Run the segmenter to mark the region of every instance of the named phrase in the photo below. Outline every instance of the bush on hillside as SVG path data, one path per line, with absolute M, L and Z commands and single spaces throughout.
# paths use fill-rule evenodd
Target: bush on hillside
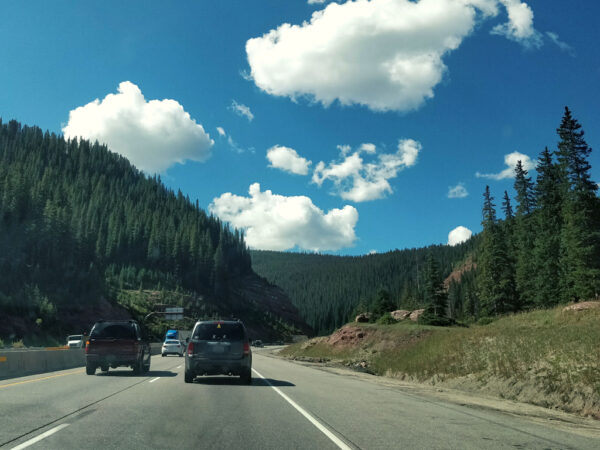
M 393 318 L 389 312 L 388 312 L 384 314 L 377 320 L 377 324 L 390 325 L 397 323 L 397 321 Z

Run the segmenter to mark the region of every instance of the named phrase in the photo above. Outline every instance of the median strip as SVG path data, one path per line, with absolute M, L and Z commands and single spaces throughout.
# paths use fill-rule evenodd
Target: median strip
M 296 403 L 279 389 L 271 384 L 267 379 L 254 369 L 251 370 L 262 379 L 283 398 L 324 434 L 339 448 L 345 450 L 353 450 L 349 446 L 340 439 L 310 414 Z
M 70 425 L 68 423 L 64 423 L 57 426 L 45 432 L 40 435 L 25 442 L 17 446 L 12 448 L 12 450 L 18 450 L 26 448 L 48 437 L 66 427 Z

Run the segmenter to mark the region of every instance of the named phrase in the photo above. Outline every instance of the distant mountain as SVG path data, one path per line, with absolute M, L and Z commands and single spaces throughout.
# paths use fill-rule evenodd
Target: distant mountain
M 426 281 L 426 258 L 430 253 L 440 266 L 441 275 L 445 278 L 470 256 L 472 260 L 480 240 L 479 236 L 474 236 L 469 241 L 455 246 L 439 245 L 416 249 L 395 250 L 385 253 L 360 256 L 339 256 L 305 253 L 296 253 L 265 251 L 251 251 L 253 269 L 272 283 L 278 285 L 286 292 L 305 320 L 319 334 L 326 334 L 350 321 L 359 303 L 370 303 L 382 289 L 389 293 L 392 303 L 398 308 L 416 308 L 426 305 L 428 301 L 424 298 Z
M 94 308 L 109 314 L 122 314 L 117 302 L 123 304 L 124 292 L 143 292 L 149 290 L 172 294 L 169 301 L 183 303 L 191 297 L 195 301 L 185 304 L 188 314 L 194 316 L 235 315 L 244 320 L 239 311 L 251 312 L 252 327 L 263 334 L 273 335 L 275 323 L 284 322 L 287 332 L 310 332 L 305 323 L 294 313 L 295 309 L 283 293 L 276 296 L 280 306 L 267 308 L 247 292 L 262 288 L 271 293 L 274 289 L 254 274 L 243 234 L 206 213 L 181 193 L 168 190 L 157 176 L 149 177 L 130 164 L 128 160 L 110 151 L 104 146 L 84 140 L 66 140 L 61 136 L 12 121 L 4 124 L 0 118 L 0 313 L 0 338 L 7 340 L 30 336 L 54 336 L 83 331 L 72 327 L 85 325 L 93 318 L 81 319 Z M 134 305 L 125 303 L 126 313 L 138 317 L 155 306 L 140 293 Z M 156 334 L 160 333 L 157 321 L 153 329 Z M 254 305 L 239 306 L 246 300 Z M 117 309 L 109 309 L 104 302 L 111 304 Z

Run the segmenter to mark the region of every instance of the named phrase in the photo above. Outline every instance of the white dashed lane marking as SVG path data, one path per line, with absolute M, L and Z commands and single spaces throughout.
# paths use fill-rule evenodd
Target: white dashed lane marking
M 66 427 L 70 425 L 68 423 L 64 423 L 57 426 L 45 432 L 38 436 L 27 441 L 17 446 L 12 448 L 12 450 L 19 450 L 24 449 L 48 437 Z

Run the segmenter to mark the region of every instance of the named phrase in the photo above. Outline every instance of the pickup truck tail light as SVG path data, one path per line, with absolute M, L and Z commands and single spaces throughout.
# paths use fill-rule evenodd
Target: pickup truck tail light
M 188 344 L 187 351 L 188 356 L 192 356 L 194 352 L 194 346 L 193 342 L 191 342 Z
M 249 356 L 250 348 L 249 342 L 244 342 L 243 352 L 243 356 Z

